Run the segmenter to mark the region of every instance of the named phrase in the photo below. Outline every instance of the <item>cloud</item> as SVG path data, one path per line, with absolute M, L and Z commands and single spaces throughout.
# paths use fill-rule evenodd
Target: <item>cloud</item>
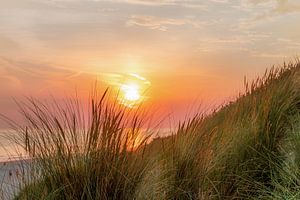
M 300 5 L 299 0 L 296 4 L 296 2 L 290 2 L 287 0 L 277 0 L 277 6 L 272 12 L 276 14 L 283 14 L 295 12 L 299 12 L 300 10 Z
M 285 58 L 288 56 L 283 54 L 277 53 L 258 53 L 254 52 L 252 55 L 253 57 L 268 58 Z
M 175 6 L 179 6 L 191 8 L 206 8 L 206 7 L 203 2 L 196 0 L 80 0 L 83 1 L 102 2 L 106 2 L 123 3 L 140 5 L 151 6 L 168 6 L 172 5 Z M 67 0 L 50 0 L 52 1 L 57 1 L 55 2 L 64 1 L 69 1 Z M 219 1 L 226 1 L 224 0 L 216 0 Z
M 229 3 L 229 0 L 209 0 L 216 3 Z
M 53 78 L 57 79 L 64 80 L 74 77 L 80 74 L 78 71 L 73 71 L 73 70 L 62 67 L 52 65 L 52 64 L 40 62 L 35 62 L 20 60 L 9 59 L 4 57 L 0 57 L 0 60 L 1 68 L 5 70 L 8 75 L 9 76 L 14 75 L 18 75 L 18 76 L 20 80 L 24 78 L 24 77 L 29 78 L 40 79 L 45 80 L 51 78 L 49 77 Z
M 17 42 L 10 38 L 0 34 L 0 45 L 3 49 L 7 50 L 8 49 L 12 49 L 19 48 L 19 44 Z
M 168 30 L 168 26 L 179 26 L 189 24 L 195 27 L 199 27 L 199 23 L 194 22 L 189 19 L 178 19 L 162 18 L 153 16 L 141 15 L 132 15 L 126 23 L 127 26 L 140 26 L 145 27 L 151 29 L 157 30 L 164 31 Z
M 178 3 L 177 1 L 173 0 L 117 0 L 120 2 L 124 2 L 132 4 L 136 4 L 151 5 L 155 6 L 159 5 L 157 6 L 164 5 L 174 5 Z
M 249 46 L 253 44 L 253 41 L 248 38 L 249 37 L 237 36 L 232 36 L 234 37 L 222 38 L 209 38 L 201 39 L 199 40 L 200 44 L 199 48 L 198 46 L 198 51 L 201 52 L 208 52 L 227 51 L 239 51 L 243 50 L 243 51 L 247 50 Z
M 242 0 L 239 6 L 236 6 L 236 8 L 244 11 L 250 14 L 246 17 L 240 18 L 238 23 L 237 28 L 241 30 L 248 30 L 254 28 L 257 24 L 257 22 L 270 22 L 267 20 L 271 20 L 275 17 L 284 16 L 290 14 L 296 14 L 300 12 L 300 1 L 298 0 Z M 279 23 L 281 21 L 278 21 L 274 20 Z
M 255 17 L 255 20 L 260 20 L 276 16 L 287 14 L 291 13 L 300 12 L 300 5 L 299 0 L 295 1 L 291 0 L 250 0 L 250 3 L 252 3 L 256 5 L 267 3 L 275 3 L 268 11 Z
M 83 3 L 92 2 L 96 2 L 103 3 L 107 2 L 120 3 L 124 3 L 141 5 L 152 6 L 159 6 L 172 5 L 176 5 L 186 7 L 197 8 L 201 8 L 205 7 L 203 3 L 203 2 L 196 0 L 34 0 L 37 1 L 42 2 L 54 5 L 60 5 L 60 3 L 67 2 L 85 2 Z M 210 1 L 225 2 L 229 0 L 227 0 L 212 0 Z
M 15 76 L 11 74 L 9 74 L 5 71 L 0 71 L 0 83 L 1 81 L 2 85 L 5 85 L 5 87 L 1 87 L 1 91 L 0 96 L 8 94 L 10 91 L 20 89 L 22 88 L 22 84 L 20 80 Z

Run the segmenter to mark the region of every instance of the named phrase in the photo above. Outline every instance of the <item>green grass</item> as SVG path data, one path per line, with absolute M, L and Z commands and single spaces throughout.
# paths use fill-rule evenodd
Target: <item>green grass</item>
M 54 101 L 50 103 L 45 103 L 32 99 L 19 103 L 21 112 L 27 123 L 21 126 L 10 121 L 12 126 L 21 134 L 13 140 L 24 147 L 33 159 L 32 169 L 29 174 L 30 181 L 24 181 L 21 192 L 17 195 L 15 199 L 98 199 L 102 200 L 133 199 L 161 199 L 165 200 L 214 199 L 300 199 L 300 87 L 299 83 L 300 63 L 285 65 L 279 69 L 270 69 L 265 75 L 250 83 L 246 83 L 246 88 L 244 94 L 239 96 L 235 101 L 227 104 L 209 115 L 198 114 L 189 120 L 181 122 L 173 135 L 165 138 L 157 139 L 147 145 L 147 137 L 140 142 L 141 131 L 147 118 L 141 116 L 133 109 L 126 109 L 116 103 L 112 103 L 107 96 L 107 90 L 102 96 L 91 98 L 88 113 L 76 99 L 67 101 L 62 105 Z

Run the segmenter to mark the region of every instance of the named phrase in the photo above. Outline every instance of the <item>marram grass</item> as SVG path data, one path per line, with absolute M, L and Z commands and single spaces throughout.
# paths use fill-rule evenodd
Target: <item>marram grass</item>
M 300 199 L 300 112 L 300 84 L 299 79 L 300 63 L 285 65 L 279 69 L 274 68 L 266 72 L 264 76 L 250 83 L 246 83 L 245 92 L 234 101 L 208 115 L 198 114 L 189 120 L 180 123 L 177 130 L 169 137 L 157 139 L 149 143 L 147 138 L 139 139 L 146 119 L 130 109 L 126 109 L 116 103 L 111 103 L 106 96 L 107 92 L 97 98 L 91 98 L 87 113 L 77 100 L 67 101 L 63 106 L 55 101 L 51 103 L 43 103 L 33 99 L 20 103 L 21 113 L 27 121 L 26 125 L 10 124 L 21 134 L 14 141 L 22 145 L 32 158 L 32 166 L 29 174 L 30 178 L 24 179 L 20 193 L 16 195 L 15 199 L 27 200 L 32 199 L 93 199 L 106 200 L 129 199 L 145 200 L 242 199 Z

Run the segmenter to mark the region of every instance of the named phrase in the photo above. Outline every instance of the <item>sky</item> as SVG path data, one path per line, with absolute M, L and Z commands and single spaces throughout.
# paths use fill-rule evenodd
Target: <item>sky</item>
M 0 113 L 14 118 L 16 111 L 16 104 L 11 100 L 29 96 L 46 99 L 49 94 L 62 98 L 77 91 L 82 96 L 87 95 L 96 79 L 103 88 L 108 86 L 112 88 L 119 87 L 122 80 L 138 79 L 145 91 L 145 104 L 162 109 L 166 113 L 185 113 L 198 103 L 209 106 L 214 106 L 234 98 L 243 90 L 243 82 L 245 75 L 249 80 L 259 75 L 272 66 L 280 66 L 284 62 L 294 61 L 300 50 L 300 0 L 147 0 L 0 0 Z

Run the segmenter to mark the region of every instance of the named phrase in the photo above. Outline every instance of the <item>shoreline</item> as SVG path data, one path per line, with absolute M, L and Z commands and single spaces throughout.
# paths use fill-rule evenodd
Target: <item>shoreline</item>
M 24 176 L 26 179 L 26 172 L 29 168 L 28 162 L 29 164 L 30 160 L 31 159 L 20 159 L 16 160 L 0 161 L 0 180 L 1 184 L 0 193 L 0 199 L 9 200 L 13 199 L 16 194 L 20 191 L 22 180 L 24 180 Z

